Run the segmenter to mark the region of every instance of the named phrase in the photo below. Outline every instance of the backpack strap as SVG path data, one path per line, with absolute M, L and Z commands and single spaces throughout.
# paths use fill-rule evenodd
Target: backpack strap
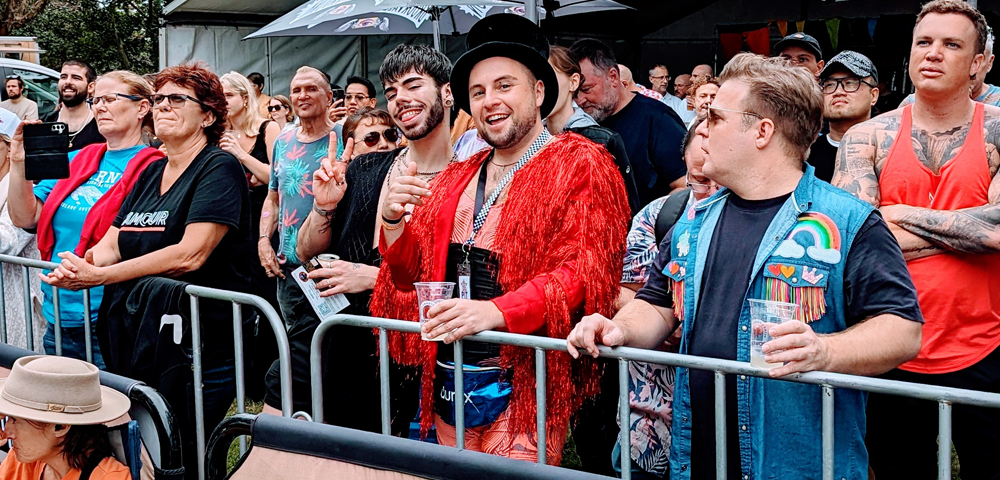
M 676 192 L 668 196 L 657 216 L 654 230 L 655 232 L 657 245 L 660 244 L 673 225 L 677 222 L 685 207 L 690 196 L 690 187 Z

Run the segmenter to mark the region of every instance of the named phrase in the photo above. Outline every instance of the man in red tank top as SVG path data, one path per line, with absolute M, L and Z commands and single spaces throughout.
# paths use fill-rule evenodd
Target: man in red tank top
M 916 20 L 908 70 L 916 90 L 914 103 L 853 127 L 841 141 L 833 183 L 878 207 L 900 244 L 918 292 L 920 306 L 925 319 L 921 353 L 885 376 L 892 379 L 996 392 L 1000 392 L 1000 262 L 1000 180 L 995 176 L 1000 165 L 1000 108 L 974 102 L 967 93 L 982 65 L 988 28 L 984 16 L 961 0 L 936 0 L 925 5 Z M 935 403 L 873 394 L 869 401 L 867 443 L 873 471 L 880 478 L 936 478 L 937 410 Z M 955 405 L 953 440 L 960 459 L 963 479 L 1000 479 L 1000 410 Z

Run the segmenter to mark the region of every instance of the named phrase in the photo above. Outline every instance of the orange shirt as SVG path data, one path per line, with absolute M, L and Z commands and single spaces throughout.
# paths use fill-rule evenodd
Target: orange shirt
M 1000 254 L 971 255 L 953 251 L 909 261 L 907 265 L 917 290 L 920 307 L 925 319 L 922 335 L 922 347 L 918 357 L 900 366 L 904 370 L 918 373 L 933 374 L 953 372 L 973 365 L 991 353 L 1000 343 Z M 900 131 L 883 166 L 879 181 L 882 206 L 901 204 L 938 210 L 956 210 L 987 205 L 991 177 L 985 151 L 983 104 L 977 104 L 969 133 L 959 153 L 935 174 L 920 162 L 911 146 L 911 105 L 904 108 Z
M 41 479 L 46 466 L 43 462 L 39 461 L 26 464 L 18 461 L 13 448 L 0 465 L 0 480 L 37 480 Z M 90 475 L 90 480 L 131 480 L 131 474 L 127 467 L 111 456 L 101 461 Z M 71 469 L 61 480 L 80 480 L 81 470 Z

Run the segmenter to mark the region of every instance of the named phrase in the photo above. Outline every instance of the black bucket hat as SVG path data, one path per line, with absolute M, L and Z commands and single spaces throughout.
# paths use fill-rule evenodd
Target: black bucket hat
M 497 14 L 488 16 L 476 23 L 469 32 L 466 39 L 467 52 L 457 61 L 452 70 L 451 79 L 451 87 L 457 106 L 471 115 L 469 93 L 469 77 L 474 66 L 483 60 L 495 57 L 503 57 L 512 59 L 526 66 L 538 80 L 543 82 L 545 94 L 540 110 L 541 117 L 545 118 L 553 109 L 557 100 L 559 87 L 555 73 L 548 61 L 549 44 L 541 29 L 531 21 L 518 15 L 510 14 Z

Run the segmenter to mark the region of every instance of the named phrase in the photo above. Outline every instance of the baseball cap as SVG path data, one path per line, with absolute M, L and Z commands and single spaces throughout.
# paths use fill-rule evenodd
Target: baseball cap
M 868 57 L 855 51 L 845 50 L 834 56 L 826 65 L 820 75 L 820 78 L 826 78 L 834 70 L 836 65 L 844 68 L 860 78 L 872 77 L 878 83 L 878 75 L 876 67 Z
M 823 59 L 822 51 L 818 41 L 812 36 L 801 32 L 797 32 L 786 36 L 775 45 L 774 50 L 778 54 L 786 48 L 795 45 L 799 46 L 815 55 L 817 61 Z

